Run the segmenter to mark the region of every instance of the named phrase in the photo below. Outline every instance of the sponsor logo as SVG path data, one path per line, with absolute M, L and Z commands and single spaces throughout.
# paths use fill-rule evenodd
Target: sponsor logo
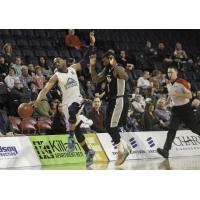
M 70 78 L 69 77 L 65 86 L 65 89 L 69 89 L 70 88 L 78 85 L 78 84 L 74 79 Z
M 12 156 L 16 156 L 18 153 L 17 148 L 14 146 L 0 146 L 0 156 L 3 157 Z
M 75 157 L 82 157 L 84 156 L 81 150 L 81 148 L 78 143 L 75 143 L 75 148 L 74 152 L 70 153 L 67 152 L 67 142 L 63 142 L 62 140 L 57 140 L 47 141 L 45 142 L 41 140 L 39 141 L 32 141 L 32 142 L 37 153 L 40 159 L 53 159 L 58 158 Z
M 155 144 L 152 138 L 153 137 L 148 137 L 147 140 L 148 143 L 151 148 L 155 146 Z
M 130 145 L 131 143 L 132 148 L 136 148 L 138 146 L 134 137 L 133 137 L 129 139 Z

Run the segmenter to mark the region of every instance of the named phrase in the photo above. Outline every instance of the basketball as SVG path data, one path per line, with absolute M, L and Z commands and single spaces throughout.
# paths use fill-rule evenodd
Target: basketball
M 32 116 L 33 112 L 33 108 L 31 104 L 29 103 L 23 103 L 19 105 L 18 109 L 18 113 L 21 118 L 27 118 Z

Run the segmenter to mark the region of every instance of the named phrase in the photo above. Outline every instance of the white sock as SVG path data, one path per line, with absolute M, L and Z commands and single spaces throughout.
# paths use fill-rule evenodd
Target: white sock
M 123 153 L 124 151 L 124 147 L 122 142 L 120 141 L 121 142 L 117 144 L 118 152 L 119 152 Z
M 127 146 L 128 146 L 126 142 L 127 141 L 125 141 L 122 139 L 120 139 L 122 144 L 125 150 L 126 148 L 127 150 Z

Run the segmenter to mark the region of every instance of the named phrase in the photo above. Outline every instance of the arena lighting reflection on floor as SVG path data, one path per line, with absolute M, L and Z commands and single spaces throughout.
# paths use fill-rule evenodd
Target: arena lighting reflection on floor
M 9 170 L 199 170 L 200 168 L 200 158 L 199 156 L 197 157 L 185 157 L 169 158 L 169 160 L 160 159 L 156 159 L 136 160 L 130 160 L 126 161 L 122 166 L 116 167 L 113 162 L 103 163 L 96 163 L 92 165 L 93 166 L 87 168 L 84 164 L 76 164 L 60 165 L 37 167 L 12 168 L 9 168 Z

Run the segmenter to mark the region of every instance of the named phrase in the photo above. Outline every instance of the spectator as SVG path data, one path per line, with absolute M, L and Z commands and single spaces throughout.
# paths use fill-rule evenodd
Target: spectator
M 42 69 L 42 73 L 43 73 L 45 77 L 49 78 L 52 73 L 52 70 L 50 66 L 48 66 L 48 65 L 45 58 L 41 56 L 40 58 L 39 56 L 38 64 L 41 68 Z
M 82 44 L 78 36 L 75 35 L 75 30 L 73 29 L 69 29 L 68 33 L 69 34 L 65 36 L 65 45 L 72 48 L 79 49 L 82 47 Z
M 3 110 L 0 110 L 0 134 L 6 135 L 6 133 L 12 131 L 12 127 L 10 123 L 9 122 L 7 114 L 7 112 Z
M 5 64 L 10 67 L 13 62 L 12 51 L 12 45 L 10 43 L 6 43 L 3 47 L 3 48 L 2 52 L 5 59 Z
M 182 44 L 177 42 L 175 46 L 175 49 L 173 54 L 175 62 L 180 63 L 187 60 L 188 58 L 187 54 L 186 53 L 182 48 Z
M 164 127 L 164 124 L 162 120 L 159 121 L 156 117 L 154 113 L 154 108 L 155 108 L 153 104 L 151 102 L 147 102 L 149 103 L 146 103 L 145 110 L 143 117 L 143 126 L 145 127 L 143 127 L 145 131 L 158 131 L 165 130 L 160 127 Z
M 0 55 L 0 81 L 3 81 L 6 76 L 6 75 L 8 72 L 9 67 L 5 64 L 5 59 L 3 55 Z
M 5 77 L 4 81 L 6 84 L 9 90 L 11 90 L 14 86 L 14 84 L 15 80 L 19 80 L 20 79 L 16 76 L 16 72 L 14 68 L 12 67 L 10 67 L 9 70 L 9 74 Z
M 32 77 L 36 76 L 35 75 L 35 68 L 33 64 L 28 64 L 28 74 Z
M 129 63 L 126 57 L 126 54 L 124 50 L 123 49 L 120 53 L 119 65 L 120 63 L 125 69 L 127 73 L 129 78 L 128 81 L 128 88 L 129 86 L 128 90 L 131 91 L 133 90 L 134 83 L 133 76 L 134 71 L 133 73 L 134 65 L 130 63 Z
M 167 128 L 168 128 L 170 121 L 171 112 L 167 109 L 166 104 L 167 103 L 165 99 L 159 99 L 157 102 L 156 108 L 155 111 L 155 115 L 158 119 L 163 121 L 164 123 L 164 127 Z
M 30 82 L 29 85 L 31 100 L 31 101 L 35 101 L 37 99 L 38 93 L 37 88 L 34 82 Z
M 33 77 L 33 82 L 36 84 L 37 88 L 39 91 L 43 89 L 42 88 L 44 87 L 45 80 L 45 77 L 43 76 L 42 71 L 40 67 L 41 66 L 37 66 L 35 69 L 35 73 L 37 74 Z
M 137 94 L 135 95 L 135 99 L 132 103 L 132 106 L 134 111 L 141 114 L 142 113 L 144 113 L 145 103 L 145 101 L 143 100 L 141 95 Z
M 93 127 L 96 127 L 92 129 L 97 129 L 94 131 L 100 132 L 98 133 L 105 132 L 105 127 L 104 129 L 105 125 L 105 115 L 101 109 L 100 106 L 101 108 L 101 103 L 102 103 L 100 99 L 101 98 L 95 97 L 93 101 L 93 104 L 92 109 L 88 114 L 88 118 L 92 120 L 93 122 Z
M 11 90 L 9 98 L 10 100 L 10 115 L 17 116 L 18 116 L 17 111 L 18 107 L 21 103 L 25 103 L 30 102 L 31 96 L 30 98 L 30 93 L 27 88 L 24 88 L 20 81 L 21 80 L 16 79 L 14 83 L 14 87 Z
M 165 45 L 163 42 L 160 42 L 158 45 L 158 47 L 156 57 L 156 61 L 160 62 L 164 63 L 162 62 L 168 63 L 172 63 L 172 60 L 169 56 L 166 50 Z
M 149 71 L 144 71 L 143 76 L 138 79 L 137 82 L 137 88 L 138 86 L 140 90 L 140 94 L 144 95 L 146 97 L 150 95 L 151 94 L 153 85 L 152 82 L 149 81 L 150 76 Z
M 90 100 L 94 99 L 94 94 L 95 88 L 93 84 L 91 84 L 91 81 L 87 81 L 86 87 L 87 89 L 86 88 L 87 92 L 87 99 L 92 99 Z
M 8 106 L 8 92 L 6 84 L 5 84 L 2 82 L 0 82 L 0 109 L 6 109 Z
M 19 76 L 17 77 L 21 76 L 22 64 L 21 57 L 20 56 L 16 56 L 14 62 L 15 63 L 11 66 L 15 69 L 16 73 L 16 76 Z
M 62 105 L 63 104 L 60 103 L 56 104 L 56 111 L 52 121 L 53 121 L 52 124 L 52 133 L 55 134 L 62 134 L 66 133 L 67 128 L 68 130 L 69 124 L 68 125 L 67 121 L 62 111 Z
M 28 67 L 24 65 L 22 68 L 21 72 L 22 72 L 21 76 L 19 78 L 21 82 L 23 84 L 23 88 L 24 87 L 28 88 L 28 85 L 31 81 L 32 83 L 32 78 L 28 73 Z
M 50 103 L 50 107 L 52 112 L 53 117 L 55 115 L 57 111 L 57 107 L 60 102 L 58 99 L 54 99 L 56 100 L 52 100 Z M 61 104 L 60 106 L 62 106 Z

